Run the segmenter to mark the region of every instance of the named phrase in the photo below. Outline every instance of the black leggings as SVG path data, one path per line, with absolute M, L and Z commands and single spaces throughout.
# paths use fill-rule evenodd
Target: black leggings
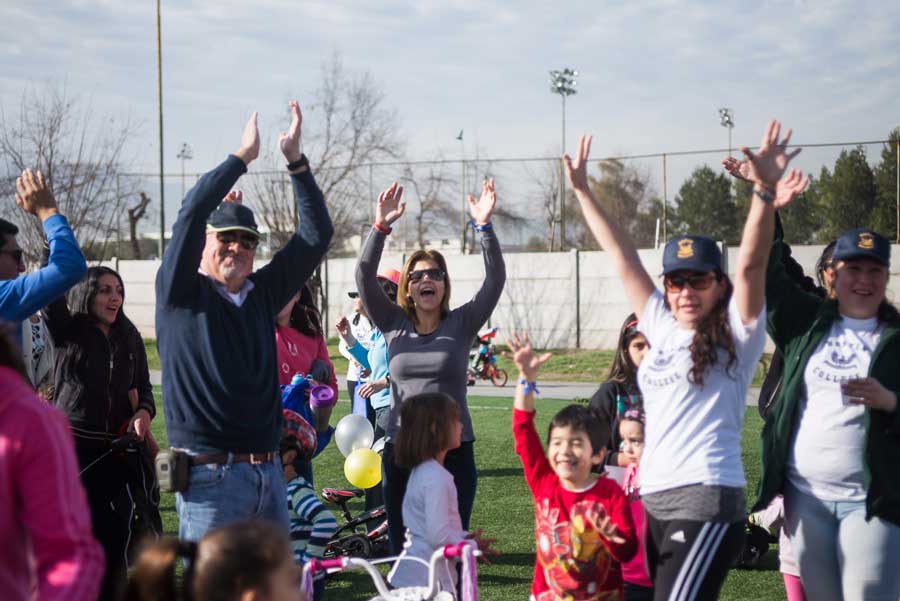
M 654 601 L 715 601 L 727 574 L 742 550 L 745 531 L 744 522 L 726 523 L 679 520 L 658 520 L 645 511 L 645 517 L 647 530 L 646 545 L 647 568 L 654 585 Z
M 393 460 L 394 448 L 393 443 L 386 443 L 382 460 L 383 474 L 382 486 L 389 527 L 389 537 L 392 554 L 398 555 L 402 552 L 405 539 L 405 527 L 402 521 L 402 505 L 410 472 L 395 465 Z M 475 463 L 473 442 L 463 442 L 459 448 L 448 452 L 443 466 L 454 476 L 454 482 L 457 488 L 458 506 L 463 529 L 468 530 L 477 487 L 477 471 Z

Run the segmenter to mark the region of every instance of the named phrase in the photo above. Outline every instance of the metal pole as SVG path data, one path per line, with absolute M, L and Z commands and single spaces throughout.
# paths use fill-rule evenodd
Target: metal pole
M 165 211 L 164 188 L 164 150 L 163 127 L 163 100 L 162 77 L 161 54 L 161 9 L 160 4 L 161 0 L 157 0 L 157 54 L 158 98 L 159 136 L 159 174 L 160 196 L 160 237 L 158 249 L 160 259 L 162 259 L 165 248 Z
M 662 157 L 663 185 L 662 228 L 662 242 L 664 246 L 667 241 L 667 155 L 663 152 Z
M 467 203 L 466 198 L 466 188 L 465 184 L 466 168 L 464 157 L 461 160 L 461 179 L 460 183 L 461 187 L 461 236 L 460 240 L 461 244 L 460 251 L 462 255 L 466 254 L 466 236 L 467 232 L 466 207 Z
M 900 243 L 900 137 L 898 137 L 896 146 L 897 150 L 896 155 L 896 192 L 897 214 L 897 242 Z
M 371 162 L 369 165 L 369 196 L 370 196 L 368 205 L 369 207 L 369 218 L 370 224 L 374 222 L 374 202 L 376 198 L 374 194 L 373 173 L 373 165 Z
M 575 293 L 576 325 L 576 348 L 581 349 L 581 326 L 580 303 L 580 251 L 575 248 Z
M 562 155 L 566 153 L 565 140 L 565 120 L 566 98 L 566 94 L 561 94 L 562 104 L 562 152 L 560 156 L 559 198 L 560 206 L 559 218 L 560 244 L 560 251 L 565 251 L 565 173 Z
M 117 241 L 116 252 L 116 264 L 115 269 L 119 272 L 119 257 L 121 253 L 121 227 L 120 220 L 122 209 L 120 205 L 121 201 L 120 186 L 120 174 L 116 173 L 116 219 L 117 233 L 116 237 Z

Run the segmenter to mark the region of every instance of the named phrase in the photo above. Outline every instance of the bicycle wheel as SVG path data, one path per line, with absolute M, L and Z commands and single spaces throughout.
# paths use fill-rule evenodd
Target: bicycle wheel
M 507 372 L 502 369 L 494 368 L 491 373 L 491 381 L 495 386 L 502 387 L 506 385 L 508 378 Z

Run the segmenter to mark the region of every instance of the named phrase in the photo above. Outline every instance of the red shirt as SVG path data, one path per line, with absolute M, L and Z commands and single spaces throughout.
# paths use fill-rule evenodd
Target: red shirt
M 327 362 L 330 367 L 330 381 L 320 383 L 328 385 L 333 389 L 337 398 L 338 391 L 336 378 L 325 341 L 323 337 L 310 337 L 290 327 L 276 326 L 275 334 L 279 377 L 279 384 L 284 385 L 290 384 L 292 377 L 297 373 L 307 376 L 314 360 L 321 359 Z
M 613 480 L 602 477 L 584 491 L 569 491 L 563 488 L 548 461 L 534 426 L 534 413 L 513 409 L 513 429 L 516 451 L 522 462 L 526 479 L 535 501 L 536 562 L 531 594 L 539 601 L 610 601 L 623 599 L 622 573 L 619 563 L 631 559 L 638 547 L 629 506 L 622 489 Z M 625 543 L 617 544 L 603 538 L 593 525 L 595 518 L 608 514 Z

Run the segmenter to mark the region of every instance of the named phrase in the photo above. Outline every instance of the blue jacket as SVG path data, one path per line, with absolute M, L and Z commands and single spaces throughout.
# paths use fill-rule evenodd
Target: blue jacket
M 300 221 L 296 233 L 266 266 L 249 275 L 253 285 L 241 307 L 220 295 L 210 278 L 198 272 L 205 241 L 206 221 L 246 169 L 244 162 L 231 155 L 222 164 L 202 177 L 187 195 L 180 210 L 156 280 L 156 328 L 163 375 L 164 414 L 170 446 L 205 452 L 212 450 L 239 453 L 276 451 L 279 446 L 281 419 L 281 396 L 279 388 L 274 331 L 276 315 L 311 275 L 327 249 L 333 230 L 322 193 L 309 170 L 291 177 Z
M 381 331 L 374 327 L 370 333 L 368 343 L 368 350 L 358 342 L 348 350 L 362 367 L 371 371 L 367 381 L 384 379 L 389 373 L 389 360 L 388 351 L 385 339 Z M 373 409 L 378 409 L 390 406 L 390 387 L 371 395 L 370 400 Z
M 0 320 L 19 323 L 64 294 L 70 288 L 84 277 L 87 270 L 86 262 L 73 233 L 65 217 L 61 215 L 54 215 L 45 220 L 42 225 L 49 244 L 50 251 L 48 264 L 35 272 L 22 275 L 12 280 L 0 281 Z M 21 337 L 21 328 L 16 328 L 16 335 L 19 342 Z

